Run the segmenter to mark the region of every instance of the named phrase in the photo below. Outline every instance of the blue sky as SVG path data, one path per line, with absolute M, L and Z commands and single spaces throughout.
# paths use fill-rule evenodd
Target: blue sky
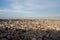
M 50 17 L 54 18 L 53 17 L 59 18 L 60 16 L 60 0 L 0 0 L 0 18 L 15 18 L 26 17 L 30 18 L 28 17 L 40 17 L 45 18 Z

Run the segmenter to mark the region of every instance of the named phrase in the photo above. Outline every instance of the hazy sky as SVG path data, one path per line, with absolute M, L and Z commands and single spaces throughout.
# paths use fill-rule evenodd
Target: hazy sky
M 0 0 L 0 18 L 14 18 L 27 17 L 60 17 L 60 0 Z

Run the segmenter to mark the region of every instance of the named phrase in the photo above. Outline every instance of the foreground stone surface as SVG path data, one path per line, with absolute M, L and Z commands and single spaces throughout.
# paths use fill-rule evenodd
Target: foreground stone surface
M 42 19 L 44 20 L 40 19 L 0 19 L 0 40 L 60 40 L 60 20 L 50 19 Z
M 60 31 L 50 30 L 44 30 L 46 31 L 40 30 L 31 30 L 33 29 L 29 30 L 25 30 L 19 29 L 15 29 L 3 28 L 1 29 L 0 27 L 0 40 L 60 40 Z

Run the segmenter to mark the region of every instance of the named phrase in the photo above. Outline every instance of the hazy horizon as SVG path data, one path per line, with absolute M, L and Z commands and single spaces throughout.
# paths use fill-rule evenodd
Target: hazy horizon
M 21 18 L 60 18 L 60 0 L 0 0 L 0 19 L 3 19 L 1 18 L 5 19 L 6 17 L 6 19 L 13 18 L 18 18 L 16 19 Z

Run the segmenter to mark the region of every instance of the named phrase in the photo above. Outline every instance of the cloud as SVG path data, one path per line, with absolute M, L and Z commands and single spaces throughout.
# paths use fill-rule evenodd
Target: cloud
M 24 13 L 22 14 L 26 13 L 24 14 L 29 13 L 34 14 L 35 12 L 28 11 L 20 10 L 14 10 L 2 9 L 1 11 L 0 9 L 0 14 L 3 13 L 21 13 L 19 14 Z
M 7 2 L 10 2 L 10 4 L 8 4 L 8 5 L 10 8 L 7 9 L 5 8 L 5 9 L 0 9 L 0 13 L 15 13 L 15 14 L 20 13 L 21 14 L 21 13 L 25 15 L 28 15 L 29 16 L 29 15 L 32 15 L 33 16 L 35 15 L 35 16 L 44 16 L 44 15 L 47 16 L 47 14 L 46 13 L 48 12 L 48 16 L 49 16 L 49 12 L 48 11 L 45 12 L 45 11 L 43 11 L 44 10 L 48 9 L 49 11 L 50 9 L 56 9 L 58 6 L 57 6 L 57 2 L 52 0 L 3 0 Z M 37 10 L 37 11 L 34 11 Z M 12 8 L 10 9 L 10 8 Z M 5 4 L 6 5 L 6 4 Z M 42 10 L 42 11 L 41 10 Z M 39 12 L 38 11 L 39 11 Z M 51 12 L 50 12 L 51 13 Z M 42 13 L 43 13 L 43 14 Z M 46 15 L 45 14 L 46 14 Z
M 11 7 L 15 9 L 22 9 L 20 8 L 31 10 L 41 9 L 45 9 L 54 8 L 55 7 L 56 9 L 56 5 L 54 1 L 54 3 L 51 1 L 38 0 L 9 0 L 13 3 L 9 5 L 11 6 Z M 55 4 L 55 5 L 54 6 L 54 4 Z
M 4 1 L 8 2 L 12 2 L 9 4 L 8 4 L 10 8 L 11 6 L 11 9 L 6 9 L 0 10 L 0 13 L 2 11 L 6 12 L 4 11 L 8 12 L 18 12 L 22 11 L 22 13 L 26 11 L 28 13 L 29 12 L 33 12 L 35 10 L 42 10 L 55 8 L 57 7 L 56 4 L 57 3 L 53 1 L 52 3 L 52 0 L 51 1 L 45 0 L 4 0 Z M 12 10 L 13 11 L 11 11 L 11 10 Z

